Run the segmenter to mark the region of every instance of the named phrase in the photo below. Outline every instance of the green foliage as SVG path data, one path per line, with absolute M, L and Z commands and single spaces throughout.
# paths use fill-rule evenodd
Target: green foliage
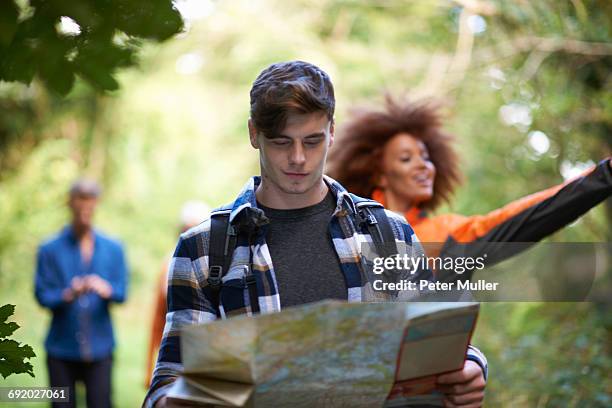
M 95 0 L 40 0 L 22 1 L 5 0 L 0 3 L 0 176 L 4 175 L 22 161 L 23 156 L 45 139 L 54 137 L 49 125 L 67 111 L 72 115 L 79 111 L 83 112 L 85 120 L 95 120 L 97 106 L 100 96 L 83 86 L 77 86 L 72 102 L 64 103 L 63 97 L 75 88 L 76 78 L 81 78 L 96 91 L 115 91 L 120 87 L 115 75 L 118 69 L 136 65 L 137 52 L 141 49 L 144 40 L 155 42 L 165 41 L 183 29 L 182 19 L 170 0 L 155 0 L 144 2 L 133 0 L 117 0 L 102 2 Z M 18 87 L 5 84 L 2 92 L 2 82 L 30 84 L 36 78 L 40 79 L 26 92 L 20 92 Z
M 0 338 L 4 338 L 9 336 L 15 332 L 19 327 L 18 323 L 12 322 L 6 322 L 9 316 L 15 313 L 14 312 L 15 306 L 8 304 L 0 307 Z
M 118 0 L 102 2 L 91 0 L 32 0 L 21 8 L 12 0 L 1 2 L 0 12 L 0 80 L 21 82 L 28 85 L 37 74 L 49 89 L 58 94 L 65 95 L 73 88 L 76 74 L 99 90 L 109 91 L 116 90 L 119 85 L 114 76 L 116 69 L 134 64 L 135 53 L 141 39 L 164 41 L 182 30 L 182 19 L 169 0 L 153 0 L 145 2 L 134 0 Z M 73 24 L 72 30 L 61 29 L 67 20 Z
M 34 377 L 33 367 L 31 363 L 24 360 L 30 359 L 36 356 L 31 346 L 26 344 L 22 345 L 16 341 L 8 338 L 20 327 L 16 322 L 6 322 L 9 316 L 13 315 L 15 309 L 15 305 L 8 304 L 0 307 L 0 374 L 5 378 L 13 374 L 27 373 L 32 377 Z
M 487 392 L 486 406 L 580 406 L 603 407 L 610 406 L 612 386 L 609 377 L 612 364 L 606 344 L 608 335 L 599 315 L 589 303 L 524 303 L 520 304 L 483 304 L 478 333 L 474 342 L 482 346 L 492 367 L 497 366 L 504 369 L 492 369 L 489 384 L 490 389 L 503 390 L 496 392 Z

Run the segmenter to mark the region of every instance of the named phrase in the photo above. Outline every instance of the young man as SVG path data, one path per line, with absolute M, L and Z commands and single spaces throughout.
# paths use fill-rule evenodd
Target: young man
M 52 324 L 45 342 L 50 386 L 55 387 L 69 387 L 70 403 L 53 403 L 53 407 L 76 407 L 75 381 L 85 382 L 87 406 L 105 408 L 111 407 L 111 372 L 114 341 L 109 306 L 111 302 L 122 303 L 126 298 L 127 270 L 121 245 L 93 229 L 93 216 L 100 190 L 95 182 L 83 179 L 74 183 L 70 190 L 68 203 L 72 217 L 71 225 L 67 226 L 55 237 L 41 245 L 38 254 L 35 288 L 36 298 L 41 305 L 51 310 L 53 314 Z
M 323 174 L 327 153 L 334 140 L 334 90 L 328 75 L 316 66 L 300 61 L 272 64 L 258 76 L 251 89 L 251 108 L 248 126 L 251 145 L 259 151 L 261 177 L 252 177 L 232 204 L 214 212 L 212 218 L 220 214 L 228 214 L 228 223 L 237 231 L 236 246 L 229 268 L 223 272 L 220 292 L 215 291 L 214 286 L 219 258 L 209 249 L 219 244 L 210 239 L 214 221 L 209 220 L 181 235 L 170 269 L 166 325 L 154 377 L 144 406 L 168 407 L 165 394 L 182 367 L 179 347 L 181 327 L 236 315 L 275 312 L 285 307 L 327 299 L 341 299 L 353 302 L 366 300 L 359 243 L 374 240 L 360 221 L 359 198 L 351 195 L 339 184 Z M 470 348 L 464 369 L 439 378 L 440 387 L 448 396 L 448 403 L 454 406 L 479 406 L 483 398 L 487 360 L 476 349 Z M 384 212 L 395 240 L 419 246 L 411 228 L 404 219 L 390 212 Z M 430 271 L 418 271 L 415 279 L 430 279 Z

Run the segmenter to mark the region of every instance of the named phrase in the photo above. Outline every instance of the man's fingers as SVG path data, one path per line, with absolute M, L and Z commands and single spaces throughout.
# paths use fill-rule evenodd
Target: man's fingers
M 465 364 L 461 370 L 454 371 L 451 373 L 439 375 L 436 381 L 439 384 L 449 384 L 466 383 L 479 376 L 482 376 L 482 370 L 479 365 L 471 360 L 467 360 Z
M 193 404 L 195 403 L 176 401 L 167 401 L 165 407 L 170 408 L 194 408 L 201 407 L 201 405 Z
M 449 395 L 461 395 L 476 392 L 482 391 L 486 388 L 486 384 L 482 376 L 479 376 L 466 383 L 446 384 L 437 384 L 436 388 L 443 393 Z
M 86 275 L 83 279 L 84 283 L 83 290 L 93 291 L 99 294 L 108 292 L 108 288 L 110 285 L 106 280 L 95 274 Z
M 455 405 L 460 405 L 460 406 L 472 404 L 479 404 L 483 402 L 484 396 L 484 391 L 474 391 L 469 393 L 460 395 L 455 395 L 451 394 L 445 396 L 445 400 L 446 400 Z
M 464 365 L 463 369 L 459 370 L 446 374 L 438 376 L 437 380 L 437 384 L 450 384 L 465 383 L 470 381 L 477 377 L 482 375 L 482 370 L 478 364 L 470 360 L 467 360 Z
M 84 280 L 88 286 L 91 286 L 96 284 L 98 280 L 97 277 L 97 275 L 93 274 L 89 274 L 91 275 L 86 275 L 84 278 Z
M 81 290 L 84 292 L 90 291 L 92 287 L 92 283 L 90 279 L 90 275 L 87 275 L 83 277 L 81 281 L 82 282 L 81 286 Z
M 462 405 L 453 404 L 452 402 L 445 400 L 444 401 L 444 407 L 447 408 L 478 408 L 482 407 L 482 403 L 473 403 Z
M 98 275 L 92 274 L 86 276 L 87 282 L 86 290 L 95 292 L 100 296 L 105 299 L 109 298 L 112 293 L 112 287 L 110 283 Z
M 78 277 L 74 277 L 71 281 L 71 287 L 72 289 L 76 294 L 80 294 L 84 289 L 84 281 L 82 278 Z
M 467 361 L 463 369 L 458 371 L 440 376 L 437 383 L 436 388 L 440 391 L 445 394 L 445 407 L 461 407 L 465 408 L 472 407 L 480 407 L 484 398 L 484 391 L 486 384 L 480 366 L 473 362 Z
M 448 385 L 462 383 L 469 381 L 471 379 L 467 378 L 465 374 L 462 369 L 457 371 L 446 374 L 440 375 L 435 382 L 439 385 Z

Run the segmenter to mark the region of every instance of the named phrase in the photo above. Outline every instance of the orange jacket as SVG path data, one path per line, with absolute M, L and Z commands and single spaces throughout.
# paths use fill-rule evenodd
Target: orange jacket
M 145 371 L 145 388 L 149 388 L 156 359 L 160 346 L 164 328 L 167 306 L 167 274 L 168 264 L 165 263 L 159 276 L 157 286 L 154 310 L 151 322 L 151 327 L 149 345 L 147 355 Z
M 457 243 L 462 244 L 476 241 L 487 242 L 537 242 L 572 222 L 612 194 L 612 172 L 608 160 L 604 160 L 579 176 L 564 183 L 524 197 L 484 215 L 465 216 L 457 214 L 446 214 L 430 217 L 423 211 L 413 207 L 404 214 L 422 243 L 441 243 L 445 249 Z M 380 190 L 375 190 L 372 198 L 385 206 L 384 193 Z M 430 257 L 438 254 L 428 253 Z

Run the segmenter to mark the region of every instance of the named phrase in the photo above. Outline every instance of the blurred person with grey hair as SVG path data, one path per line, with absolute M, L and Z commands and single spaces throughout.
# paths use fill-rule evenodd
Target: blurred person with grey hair
M 152 372 L 156 360 L 162 337 L 165 324 L 167 308 L 167 282 L 168 266 L 170 261 L 170 257 L 165 261 L 157 283 L 156 297 L 155 301 L 154 310 L 151 322 L 151 329 L 145 369 L 145 388 L 149 388 L 151 381 Z M 206 204 L 200 201 L 188 201 L 183 204 L 181 211 L 179 233 L 182 233 L 199 224 L 209 217 L 210 209 Z
M 123 248 L 119 242 L 108 237 L 93 227 L 93 216 L 102 190 L 94 180 L 78 179 L 69 189 L 68 205 L 72 221 L 58 233 L 41 244 L 38 251 L 35 282 L 35 295 L 40 305 L 52 311 L 52 323 L 45 342 L 50 387 L 69 387 L 69 403 L 52 403 L 53 407 L 76 407 L 75 384 L 79 380 L 85 384 L 87 407 L 111 407 L 111 383 L 112 355 L 115 343 L 109 309 L 110 303 L 121 303 L 125 301 L 128 275 Z

